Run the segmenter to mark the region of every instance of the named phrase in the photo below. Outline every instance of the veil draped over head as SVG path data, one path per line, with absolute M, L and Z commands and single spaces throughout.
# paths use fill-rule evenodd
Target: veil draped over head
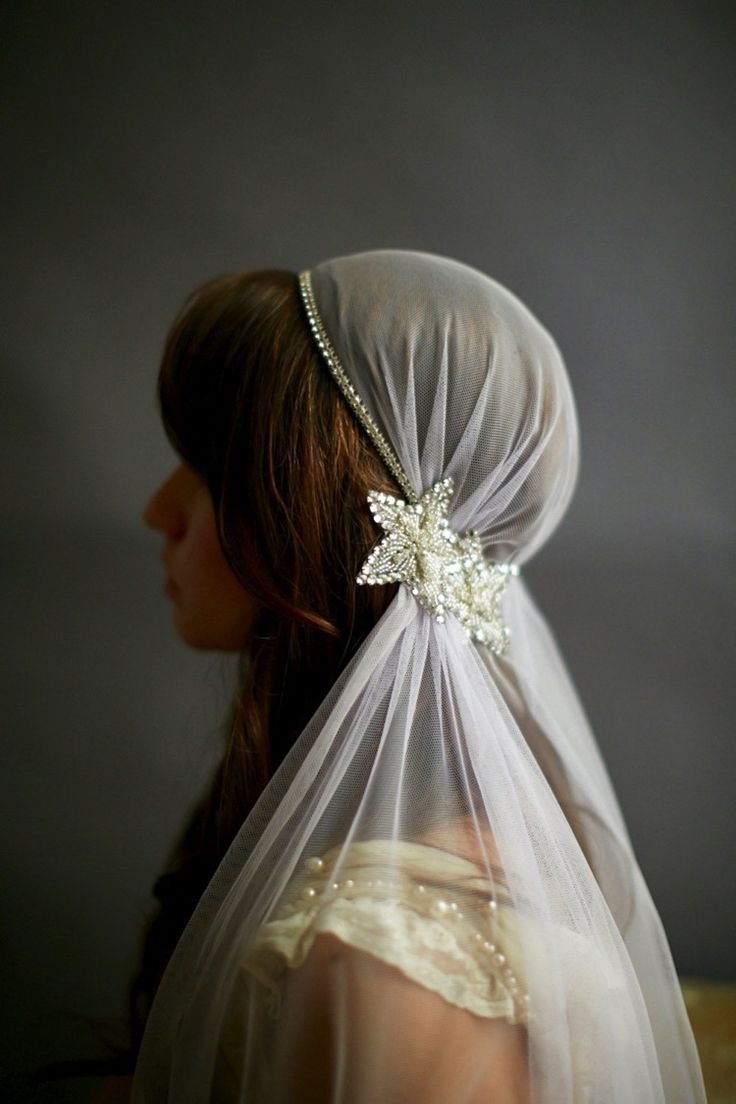
M 151 1010 L 135 1073 L 133 1101 L 372 1104 L 477 1104 L 495 1101 L 543 1104 L 689 1104 L 706 1100 L 698 1058 L 665 933 L 637 863 L 609 777 L 554 640 L 517 570 L 546 540 L 567 508 L 578 471 L 576 412 L 562 357 L 553 339 L 518 298 L 478 271 L 444 258 L 415 252 L 376 251 L 325 261 L 300 278 L 305 315 L 328 370 L 403 490 L 403 498 L 377 495 L 365 504 L 376 521 L 376 545 L 360 575 L 364 586 L 400 579 L 395 598 L 348 663 L 260 797 L 207 888 L 173 954 Z

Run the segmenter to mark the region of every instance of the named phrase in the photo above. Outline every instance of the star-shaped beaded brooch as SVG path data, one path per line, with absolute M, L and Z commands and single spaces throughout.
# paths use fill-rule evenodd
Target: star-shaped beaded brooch
M 472 639 L 485 644 L 496 654 L 504 654 L 509 642 L 509 631 L 501 616 L 500 599 L 511 575 L 519 575 L 517 565 L 488 562 L 483 555 L 479 535 L 473 530 L 461 535 L 450 528 L 448 518 L 449 505 L 454 485 L 450 476 L 435 485 L 413 504 L 383 492 L 369 492 L 368 502 L 375 521 L 384 529 L 385 535 L 371 551 L 363 564 L 357 577 L 357 583 L 374 585 L 399 581 L 405 583 L 417 599 L 439 623 L 444 622 L 446 612 L 452 612 Z

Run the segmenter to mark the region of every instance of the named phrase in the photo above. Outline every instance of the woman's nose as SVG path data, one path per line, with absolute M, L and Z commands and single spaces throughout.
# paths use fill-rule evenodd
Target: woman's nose
M 149 498 L 142 512 L 141 516 L 144 524 L 154 529 L 160 526 L 157 502 L 158 490 Z
M 141 515 L 144 523 L 151 528 L 165 532 L 168 536 L 174 537 L 181 534 L 185 527 L 185 517 L 171 486 L 172 477 L 169 478 L 159 486 L 146 503 Z

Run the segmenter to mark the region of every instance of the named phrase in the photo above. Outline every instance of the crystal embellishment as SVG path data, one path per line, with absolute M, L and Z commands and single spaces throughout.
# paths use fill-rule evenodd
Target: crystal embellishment
M 373 585 L 399 581 L 405 583 L 423 607 L 440 623 L 444 622 L 446 613 L 452 612 L 471 638 L 486 645 L 496 654 L 504 654 L 509 642 L 509 631 L 501 616 L 500 601 L 510 576 L 519 574 L 517 565 L 493 563 L 484 559 L 479 536 L 474 530 L 461 535 L 451 529 L 448 520 L 449 503 L 453 492 L 453 479 L 448 477 L 436 484 L 413 504 L 386 493 L 373 491 L 368 494 L 368 502 L 375 521 L 383 528 L 385 535 L 371 551 L 363 564 L 357 577 L 357 583 Z

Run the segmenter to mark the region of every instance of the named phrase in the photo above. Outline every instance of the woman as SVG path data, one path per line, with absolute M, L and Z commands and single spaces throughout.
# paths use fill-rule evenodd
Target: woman
M 379 251 L 330 260 L 301 275 L 271 270 L 218 277 L 194 291 L 171 326 L 158 381 L 164 427 L 182 461 L 152 497 L 143 517 L 161 536 L 176 630 L 191 647 L 239 652 L 240 680 L 222 763 L 157 889 L 161 907 L 147 934 L 134 1002 L 142 1034 L 132 1100 L 427 1104 L 705 1101 L 699 1063 L 667 941 L 640 872 L 606 771 L 552 638 L 519 576 L 519 567 L 546 541 L 569 503 L 577 472 L 578 427 L 564 363 L 552 338 L 520 301 L 487 276 L 455 262 L 417 252 Z

